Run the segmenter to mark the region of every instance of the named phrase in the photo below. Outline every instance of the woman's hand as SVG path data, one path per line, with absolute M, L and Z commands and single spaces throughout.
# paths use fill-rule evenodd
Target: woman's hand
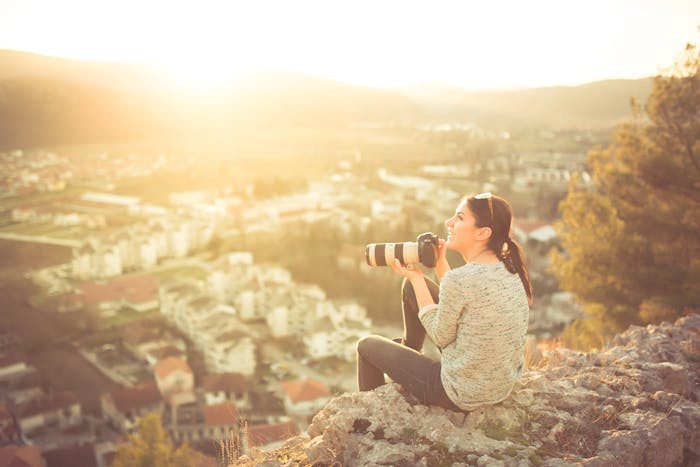
M 446 263 L 447 262 L 446 257 L 446 250 L 447 252 L 446 241 L 443 239 L 438 239 L 437 255 L 437 259 L 436 264 Z
M 446 254 L 447 248 L 445 239 L 438 239 L 437 256 L 436 264 L 434 269 L 439 283 L 440 282 L 445 273 L 451 269 L 446 259 Z
M 417 279 L 422 278 L 424 274 L 420 267 L 416 264 L 409 264 L 405 266 L 397 259 L 395 259 L 391 266 L 396 273 L 405 277 L 410 281 Z

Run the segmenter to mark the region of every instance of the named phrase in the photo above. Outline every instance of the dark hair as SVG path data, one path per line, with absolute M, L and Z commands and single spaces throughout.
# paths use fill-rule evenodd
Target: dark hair
M 487 245 L 504 264 L 509 273 L 518 274 L 522 282 L 530 303 L 532 303 L 533 297 L 532 287 L 527 269 L 523 250 L 510 236 L 512 216 L 512 209 L 510 205 L 505 199 L 492 195 L 490 199 L 490 207 L 488 198 L 465 197 L 468 207 L 475 218 L 477 227 L 491 227 L 492 234 Z

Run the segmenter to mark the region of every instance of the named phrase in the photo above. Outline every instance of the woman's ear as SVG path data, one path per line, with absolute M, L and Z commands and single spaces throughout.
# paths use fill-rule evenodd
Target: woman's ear
M 492 233 L 492 229 L 489 227 L 482 227 L 477 230 L 476 238 L 480 241 L 488 240 L 491 237 Z

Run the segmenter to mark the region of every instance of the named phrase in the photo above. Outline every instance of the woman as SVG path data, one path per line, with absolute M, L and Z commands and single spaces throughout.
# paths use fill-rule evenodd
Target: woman
M 498 403 L 507 397 L 522 372 L 524 363 L 524 348 L 532 290 L 521 248 L 509 237 L 513 210 L 505 200 L 489 192 L 462 199 L 451 219 L 445 221 L 449 234 L 446 240 L 439 239 L 438 256 L 435 272 L 440 285 L 426 278 L 418 265 L 403 265 L 396 261 L 392 266 L 395 272 L 405 277 L 402 288 L 404 336 L 393 341 L 380 336 L 368 336 L 358 341 L 357 352 L 358 387 L 360 391 L 371 390 L 385 383 L 384 373 L 424 404 L 441 406 L 451 410 L 470 410 L 482 405 Z M 426 333 L 441 351 L 440 361 L 432 360 L 421 353 Z M 445 256 L 447 249 L 459 252 L 467 263 L 451 271 Z

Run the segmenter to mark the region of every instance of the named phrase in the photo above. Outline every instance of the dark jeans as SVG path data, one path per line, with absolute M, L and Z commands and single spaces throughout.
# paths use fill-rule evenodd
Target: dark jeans
M 373 335 L 362 338 L 357 344 L 357 365 L 358 387 L 360 391 L 371 390 L 385 384 L 384 373 L 425 405 L 435 405 L 455 411 L 462 411 L 447 397 L 440 377 L 441 363 L 427 357 L 420 353 L 427 333 L 418 317 L 418 307 L 412 285 L 405 279 L 402 286 L 402 305 L 404 328 L 404 334 L 401 344 L 381 336 Z M 434 300 L 438 302 L 439 285 L 426 277 L 426 282 Z

